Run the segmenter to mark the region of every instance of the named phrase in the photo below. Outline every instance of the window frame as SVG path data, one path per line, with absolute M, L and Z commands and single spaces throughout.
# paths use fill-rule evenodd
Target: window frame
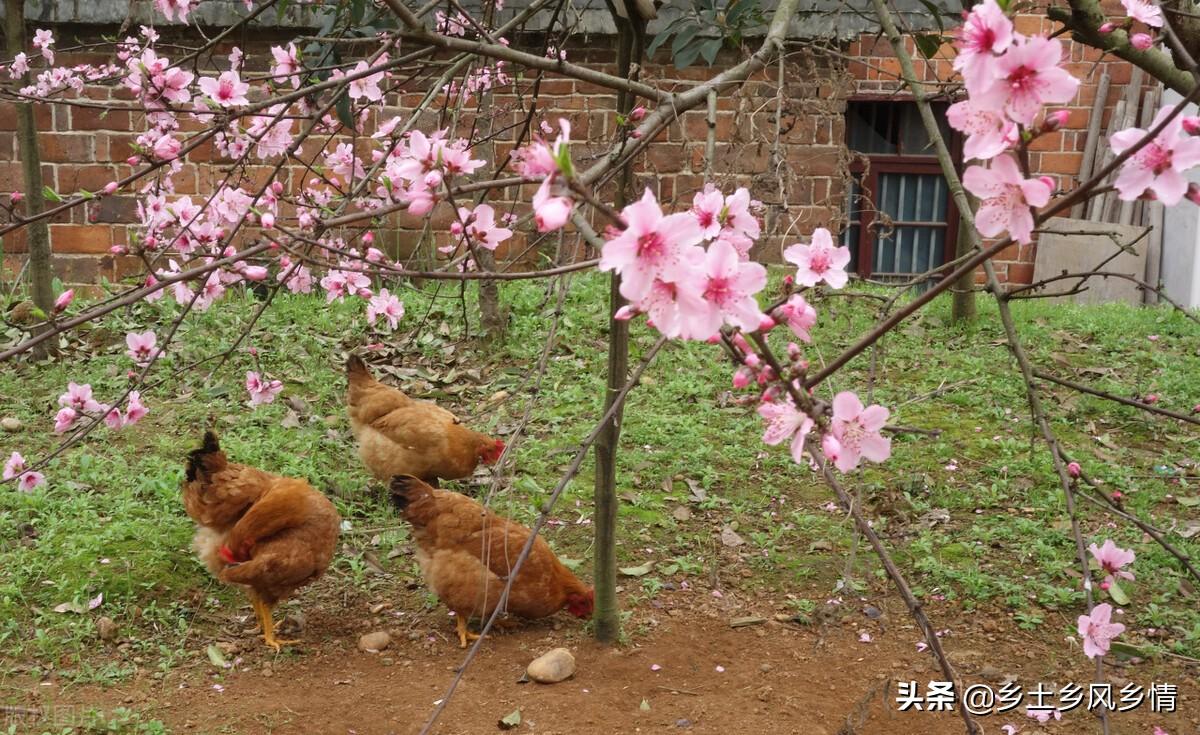
M 891 154 L 871 154 L 855 151 L 851 146 L 851 105 L 865 103 L 900 105 L 916 105 L 912 98 L 865 96 L 854 96 L 847 100 L 845 134 L 845 145 L 851 157 L 849 171 L 859 183 L 860 197 L 866 191 L 871 202 L 875 203 L 874 192 L 878 190 L 878 181 L 880 173 L 926 175 L 943 173 L 935 155 Z M 855 208 L 855 202 L 850 201 L 848 215 L 851 227 L 856 221 L 859 228 L 855 254 L 857 275 L 868 280 L 874 273 L 875 246 L 878 239 L 874 227 L 878 212 L 876 208 Z M 946 225 L 942 262 L 931 267 L 944 266 L 956 258 L 960 213 L 947 186 Z M 961 175 L 961 135 L 952 130 L 947 143 L 957 172 Z M 930 276 L 937 279 L 945 273 Z

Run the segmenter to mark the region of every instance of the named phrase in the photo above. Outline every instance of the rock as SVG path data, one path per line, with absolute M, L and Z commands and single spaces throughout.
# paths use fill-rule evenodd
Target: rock
M 560 682 L 569 678 L 573 675 L 576 669 L 575 657 L 565 648 L 556 648 L 542 655 L 530 663 L 527 669 L 527 674 L 529 678 L 538 683 L 549 684 Z
M 981 677 L 989 681 L 996 682 L 1001 681 L 1004 677 L 1004 673 L 996 666 L 989 664 L 985 664 L 980 669 L 979 674 Z
M 100 618 L 96 622 L 96 626 L 99 637 L 102 641 L 108 642 L 112 641 L 117 637 L 118 631 L 118 627 L 113 620 L 105 616 Z
M 770 663 L 762 663 L 759 668 L 762 673 L 767 673 L 771 672 L 773 668 Z
M 22 427 L 21 421 L 12 417 L 6 417 L 0 420 L 0 428 L 7 432 L 14 433 L 20 431 Z
M 690 719 L 682 718 L 677 720 L 675 724 L 677 728 L 686 729 L 691 728 L 693 723 Z
M 369 653 L 378 653 L 388 647 L 391 642 L 391 635 L 385 631 L 379 631 L 362 635 L 359 640 L 358 646 L 361 651 Z

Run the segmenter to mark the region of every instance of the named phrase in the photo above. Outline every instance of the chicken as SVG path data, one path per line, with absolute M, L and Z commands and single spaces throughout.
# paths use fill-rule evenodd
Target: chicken
M 359 455 L 369 470 L 379 481 L 387 482 L 395 475 L 412 475 L 436 486 L 439 480 L 454 480 L 469 477 L 479 463 L 494 464 L 505 450 L 504 442 L 467 428 L 450 412 L 429 401 L 416 400 L 374 379 L 361 358 L 351 355 L 347 362 L 348 393 L 347 401 L 352 431 L 359 443 Z
M 472 499 L 459 493 L 434 488 L 415 476 L 397 476 L 391 480 L 390 492 L 394 504 L 413 527 L 418 561 L 428 586 L 455 615 L 460 645 L 466 647 L 467 641 L 479 637 L 467 631 L 467 620 L 472 617 L 490 617 L 497 605 L 512 567 L 531 534 L 528 528 L 491 512 Z M 560 561 L 540 535 L 535 540 L 529 556 L 517 574 L 504 609 L 509 614 L 528 619 L 548 617 L 565 608 L 578 618 L 591 617 L 594 601 L 594 590 L 588 587 Z
M 295 590 L 320 578 L 331 562 L 342 522 L 332 503 L 304 480 L 274 475 L 252 467 L 229 462 L 211 430 L 204 435 L 203 445 L 189 454 L 182 492 L 186 512 L 198 525 L 193 544 L 199 558 L 220 581 L 245 587 L 266 643 L 277 651 L 284 645 L 297 642 L 276 639 L 273 608 Z

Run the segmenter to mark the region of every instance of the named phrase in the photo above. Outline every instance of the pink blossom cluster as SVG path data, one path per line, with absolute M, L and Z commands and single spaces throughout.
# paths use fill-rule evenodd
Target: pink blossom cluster
M 149 411 L 142 402 L 139 391 L 129 391 L 124 411 L 118 406 L 111 406 L 99 403 L 94 397 L 90 384 L 77 384 L 70 381 L 66 392 L 59 396 L 58 403 L 61 407 L 55 417 L 54 432 L 61 434 L 71 429 L 85 416 L 102 416 L 105 424 L 110 429 L 117 430 L 140 421 Z
M 539 232 L 548 232 L 562 228 L 570 217 L 574 207 L 574 201 L 566 187 L 573 173 L 569 150 L 571 126 L 567 119 L 559 119 L 561 133 L 552 144 L 539 135 L 535 137 L 535 142 L 513 152 L 517 170 L 521 175 L 531 180 L 541 180 L 541 184 L 532 200 L 535 224 Z
M 1061 40 L 1039 36 L 1027 37 L 1015 31 L 1012 21 L 995 0 L 986 0 L 972 8 L 959 33 L 954 67 L 961 73 L 969 97 L 952 105 L 946 114 L 951 125 L 967 135 L 964 156 L 991 162 L 991 166 L 972 166 L 964 172 L 963 185 L 982 200 L 975 222 L 981 234 L 992 238 L 1006 231 L 1018 242 L 1031 243 L 1034 220 L 1031 209 L 1047 205 L 1055 184 L 1050 178 L 1027 178 L 1010 149 L 1022 140 L 1022 134 L 1031 136 L 1062 125 L 1065 115 L 1056 112 L 1043 115 L 1045 106 L 1070 102 L 1076 94 L 1080 81 L 1063 68 L 1063 52 Z

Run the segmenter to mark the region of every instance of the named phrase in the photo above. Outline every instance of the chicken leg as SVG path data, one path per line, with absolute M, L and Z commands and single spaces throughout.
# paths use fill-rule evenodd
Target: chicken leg
M 456 616 L 456 623 L 457 631 L 460 641 L 460 648 L 466 648 L 468 641 L 477 640 L 480 636 L 469 631 L 467 624 L 467 617 L 460 614 Z
M 300 643 L 296 640 L 276 639 L 275 634 L 275 624 L 273 618 L 273 606 L 260 599 L 257 595 L 251 595 L 251 601 L 256 613 L 262 632 L 262 636 L 266 645 L 272 647 L 276 652 L 280 651 L 282 646 Z

